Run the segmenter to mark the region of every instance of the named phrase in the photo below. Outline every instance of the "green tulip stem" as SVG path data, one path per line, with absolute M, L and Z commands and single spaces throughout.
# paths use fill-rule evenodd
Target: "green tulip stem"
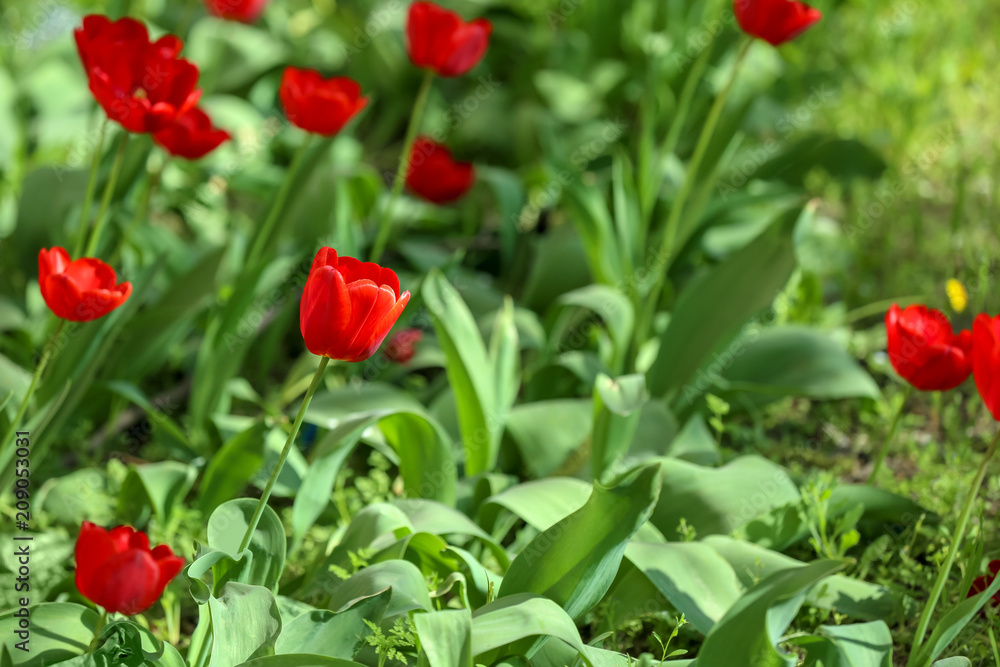
M 106 184 L 93 229 L 86 247 L 82 256 L 87 257 L 92 256 L 96 250 L 104 227 L 108 217 L 107 213 L 117 182 L 122 166 L 130 136 L 127 131 L 121 136 L 108 180 Z M 73 257 L 70 259 L 77 259 L 80 257 Z
M 106 116 L 101 122 L 98 134 L 98 138 L 93 150 L 90 170 L 82 207 L 76 241 L 73 248 L 73 258 L 78 257 L 83 249 L 89 225 L 89 216 L 96 188 L 96 184 L 106 132 L 109 122 Z
M 885 439 L 873 465 L 871 472 L 866 482 L 868 485 L 873 483 L 886 457 L 891 445 L 894 440 L 899 427 L 904 409 L 912 393 L 912 385 L 907 384 L 904 393 L 902 401 L 895 412 L 889 429 Z
M 412 150 L 422 118 L 434 76 L 433 71 L 428 70 L 424 77 L 413 107 L 402 150 L 389 199 L 380 216 L 377 236 L 372 248 L 369 261 L 378 263 L 389 239 L 392 226 L 392 218 L 391 213 L 402 191 L 409 168 Z
M 0 443 L 0 453 L 4 450 L 24 417 L 38 383 L 48 363 L 55 354 L 58 338 L 66 321 L 61 319 L 59 323 L 43 350 L 42 356 L 33 374 L 28 388 L 20 404 L 16 413 Z
M 964 537 L 967 525 L 980 488 L 984 480 L 988 466 L 995 453 L 1000 442 L 1000 428 L 997 432 L 981 461 L 960 515 L 959 521 L 948 551 L 944 564 L 939 573 L 929 598 L 920 617 L 914 637 L 913 647 L 911 652 L 910 667 L 915 667 L 914 661 L 918 655 L 935 608 L 950 574 L 951 569 Z
M 267 217 L 258 232 L 247 258 L 246 266 L 252 269 L 260 259 L 264 249 L 268 246 L 275 227 L 284 210 L 294 183 L 299 174 L 300 168 L 308 148 L 311 144 L 312 135 L 308 134 L 294 154 L 287 170 L 286 175 Z
M 240 555 L 248 547 L 259 522 L 284 463 L 289 455 L 292 446 L 303 421 L 308 407 L 322 379 L 323 374 L 330 360 L 330 357 L 323 357 L 315 373 L 301 404 L 293 424 L 274 469 L 263 491 L 239 548 Z

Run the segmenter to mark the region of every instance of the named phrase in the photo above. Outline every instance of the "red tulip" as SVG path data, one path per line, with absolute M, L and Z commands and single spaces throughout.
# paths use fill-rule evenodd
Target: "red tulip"
M 101 260 L 93 258 L 81 258 L 71 262 L 65 248 L 55 247 L 50 250 L 42 249 L 39 253 L 39 285 L 44 300 L 55 315 L 68 321 L 87 322 L 102 317 L 125 302 L 131 294 L 132 286 L 128 281 L 117 285 L 115 271 Z
M 972 337 L 973 341 L 972 352 L 972 363 L 975 382 L 981 397 L 995 419 L 1000 420 L 1000 316 L 992 318 L 986 314 L 980 314 L 974 319 Z
M 228 132 L 214 127 L 208 115 L 199 108 L 193 108 L 182 115 L 171 125 L 153 134 L 154 141 L 160 145 L 173 155 L 192 160 L 199 159 L 216 148 L 231 137 Z
M 423 331 L 413 328 L 406 328 L 393 335 L 384 351 L 385 357 L 394 362 L 404 364 L 410 361 L 416 352 L 416 345 L 423 337 Z
M 150 550 L 148 536 L 127 526 L 119 526 L 108 531 L 92 523 L 84 521 L 75 546 L 76 572 L 75 576 L 76 586 L 83 596 L 108 611 L 131 615 L 142 613 L 158 600 L 168 583 L 181 571 L 185 560 L 174 555 L 169 546 L 161 545 Z
M 253 23 L 258 19 L 269 0 L 205 0 L 207 10 L 213 15 L 220 18 L 248 23 Z
M 155 132 L 169 126 L 178 116 L 195 106 L 202 92 L 195 89 L 199 74 L 197 67 L 188 61 L 177 57 L 184 43 L 178 37 L 168 35 L 151 44 L 144 24 L 129 18 L 123 18 L 113 22 L 103 15 L 89 15 L 83 19 L 83 26 L 74 31 L 79 55 L 88 76 L 90 90 L 110 119 L 120 123 L 127 131 L 139 133 Z
M 888 354 L 895 371 L 917 389 L 924 391 L 942 391 L 954 388 L 966 380 L 972 371 L 972 334 L 967 329 L 955 335 L 948 319 L 942 312 L 922 305 L 911 305 L 904 309 L 894 304 L 885 316 L 888 341 Z
M 324 247 L 316 254 L 303 293 L 300 306 L 300 327 L 307 349 L 314 354 L 351 362 L 363 361 L 375 353 L 410 299 L 409 291 L 400 294 L 399 282 L 395 273 L 374 263 L 364 263 L 352 257 L 338 257 L 335 249 Z
M 972 597 L 985 591 L 994 580 L 1000 570 L 1000 560 L 994 560 L 990 562 L 988 568 L 991 574 L 977 577 L 973 582 L 967 595 L 967 598 Z M 1000 606 L 1000 592 L 996 592 L 991 598 L 993 607 Z
M 360 96 L 361 90 L 358 83 L 348 77 L 333 77 L 325 80 L 316 70 L 289 67 L 284 70 L 279 90 L 279 96 L 287 117 L 296 126 L 309 132 L 327 136 L 335 135 L 359 112 L 367 105 L 368 99 Z
M 464 74 L 477 65 L 486 52 L 493 25 L 486 19 L 477 19 L 467 23 L 456 13 L 445 9 L 431 2 L 418 1 L 411 4 L 406 27 L 409 57 L 414 65 L 431 70 L 444 77 L 455 77 Z
M 420 137 L 415 141 L 411 155 L 406 180 L 406 184 L 412 192 L 429 201 L 439 204 L 447 203 L 456 200 L 464 195 L 472 185 L 475 179 L 475 169 L 471 163 L 454 161 L 451 152 L 444 146 L 424 137 Z
M 734 0 L 734 13 L 742 30 L 750 36 L 761 39 L 775 46 L 795 38 L 822 18 L 821 11 L 796 0 Z

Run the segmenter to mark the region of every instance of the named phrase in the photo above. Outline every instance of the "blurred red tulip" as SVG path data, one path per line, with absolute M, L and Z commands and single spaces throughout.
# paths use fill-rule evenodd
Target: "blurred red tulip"
M 128 281 L 117 285 L 115 271 L 101 260 L 93 258 L 81 258 L 71 262 L 65 248 L 55 247 L 50 250 L 42 249 L 39 253 L 39 285 L 44 300 L 55 315 L 63 319 L 78 322 L 88 322 L 103 316 L 115 309 L 127 300 L 132 291 L 132 285 Z
M 1000 420 L 1000 316 L 992 318 L 984 313 L 977 316 L 973 324 L 973 332 L 972 363 L 975 382 L 981 397 L 995 419 Z
M 226 131 L 214 127 L 208 115 L 199 108 L 193 108 L 183 114 L 171 125 L 153 134 L 154 141 L 173 155 L 192 160 L 199 159 L 216 148 L 231 137 Z
M 333 77 L 325 80 L 316 70 L 289 67 L 284 70 L 279 90 L 279 96 L 286 115 L 291 123 L 304 130 L 325 136 L 335 135 L 359 112 L 367 105 L 369 99 L 360 96 L 361 90 L 358 83 L 348 77 Z
M 169 546 L 162 545 L 150 550 L 148 536 L 127 526 L 119 526 L 108 531 L 92 523 L 84 521 L 75 546 L 76 573 L 74 578 L 81 595 L 110 612 L 131 615 L 142 613 L 158 600 L 169 581 L 179 573 L 184 564 L 184 559 L 174 555 Z
M 416 345 L 423 337 L 423 331 L 413 328 L 406 328 L 393 335 L 386 347 L 384 351 L 385 357 L 392 361 L 403 364 L 409 362 L 413 357 L 416 351 Z
M 300 327 L 307 349 L 314 354 L 351 362 L 362 361 L 371 357 L 381 344 L 408 302 L 411 294 L 407 291 L 401 294 L 397 276 L 393 271 L 373 263 L 364 263 L 352 257 L 338 257 L 335 249 L 324 247 L 316 254 L 300 302 Z
M 734 13 L 742 30 L 750 36 L 761 39 L 775 46 L 795 38 L 822 18 L 821 11 L 796 0 L 734 0 Z
M 467 23 L 456 13 L 445 9 L 431 2 L 418 1 L 411 4 L 406 27 L 409 57 L 414 65 L 431 70 L 444 77 L 455 77 L 464 74 L 478 64 L 487 50 L 492 28 L 490 21 L 480 18 Z
M 972 597 L 985 591 L 994 580 L 1000 570 L 1000 560 L 994 560 L 990 562 L 988 567 L 990 574 L 975 578 L 967 594 L 967 598 Z M 991 602 L 994 607 L 1000 606 L 1000 591 L 991 596 Z
M 269 0 L 205 0 L 207 10 L 213 15 L 220 18 L 247 23 L 253 23 L 258 19 Z
M 154 43 L 150 43 L 144 24 L 129 18 L 123 18 L 113 22 L 103 15 L 87 15 L 83 21 L 83 26 L 74 32 L 79 54 L 88 77 L 90 90 L 110 119 L 119 123 L 128 131 L 138 133 L 154 132 L 164 129 L 197 104 L 201 91 L 195 89 L 199 75 L 198 67 L 178 56 L 184 42 L 172 35 L 165 36 Z
M 409 162 L 406 184 L 412 192 L 427 200 L 438 204 L 449 203 L 462 197 L 471 187 L 475 179 L 475 170 L 472 163 L 454 161 L 451 152 L 444 146 L 424 137 L 419 137 L 414 143 Z
M 911 305 L 902 310 L 895 303 L 885 316 L 889 359 L 897 373 L 917 389 L 924 391 L 942 391 L 952 389 L 966 380 L 972 371 L 972 333 L 965 329 L 956 336 L 948 319 L 942 312 L 922 305 Z

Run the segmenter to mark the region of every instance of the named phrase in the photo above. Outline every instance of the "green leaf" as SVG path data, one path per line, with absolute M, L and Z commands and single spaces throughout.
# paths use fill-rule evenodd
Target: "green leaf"
M 496 410 L 500 415 L 507 416 L 517 396 L 520 386 L 520 350 L 513 301 L 508 295 L 504 300 L 504 305 L 494 321 L 489 353 L 496 385 L 495 396 L 497 401 Z
M 637 429 L 641 415 L 641 409 L 647 399 L 644 374 L 625 375 L 614 379 L 601 373 L 594 384 L 593 399 L 593 432 L 591 438 L 591 476 L 596 480 L 603 480 L 607 472 L 611 471 L 628 450 Z
M 945 659 L 939 660 L 933 663 L 932 667 L 972 667 L 971 661 L 965 657 L 951 657 Z
M 238 667 L 366 667 L 360 663 L 352 661 L 319 655 L 301 654 L 284 654 L 257 658 L 243 663 Z
M 695 373 L 714 350 L 743 323 L 760 310 L 768 306 L 792 274 L 795 263 L 792 233 L 800 212 L 794 211 L 779 219 L 753 241 L 718 265 L 688 284 L 682 292 L 672 310 L 670 323 L 660 337 L 658 355 L 647 372 L 647 385 L 652 396 L 665 396 L 683 390 L 684 398 L 690 400 L 712 385 L 711 378 L 698 377 L 698 381 L 691 382 Z M 811 209 L 807 208 L 801 215 L 812 215 Z
M 513 561 L 504 578 L 498 598 L 520 593 L 532 593 L 545 596 L 560 604 L 572 618 L 577 618 L 597 604 L 614 581 L 628 541 L 649 517 L 660 493 L 661 472 L 657 464 L 632 472 L 616 486 L 608 488 L 597 485 L 583 507 L 535 537 Z
M 286 553 L 286 537 L 280 520 L 272 508 L 266 505 L 247 550 L 253 555 L 249 559 L 242 561 L 237 573 L 229 573 L 227 568 L 221 565 L 216 568 L 216 587 L 230 576 L 236 576 L 238 581 L 263 587 L 276 592 L 284 565 Z M 208 543 L 212 548 L 223 552 L 235 559 L 246 558 L 238 550 L 258 503 L 256 499 L 242 498 L 229 501 L 218 506 L 209 518 L 208 527 Z
M 365 638 L 372 632 L 365 620 L 378 624 L 388 608 L 391 592 L 387 589 L 370 596 L 360 599 L 349 607 L 337 613 L 327 610 L 316 610 L 305 613 L 285 624 L 275 644 L 275 654 L 310 653 L 350 660 L 365 644 Z
M 242 492 L 263 465 L 265 450 L 264 436 L 266 428 L 263 422 L 255 422 L 251 427 L 232 436 L 210 460 L 200 487 L 199 506 L 202 512 L 211 513 L 217 506 Z
M 721 454 L 718 442 L 709 429 L 701 413 L 695 413 L 670 443 L 665 453 L 668 457 L 681 459 L 698 465 L 714 467 L 721 462 Z
M 803 326 L 788 326 L 747 333 L 727 350 L 735 357 L 722 374 L 720 385 L 728 394 L 746 393 L 756 404 L 786 396 L 798 396 L 817 399 L 866 398 L 878 399 L 882 394 L 872 377 L 838 344 L 825 333 Z
M 574 182 L 563 190 L 565 203 L 572 222 L 583 243 L 587 258 L 588 265 L 597 282 L 607 285 L 617 284 L 623 277 L 620 251 L 612 218 L 600 189 Z
M 707 636 L 698 653 L 698 663 L 715 667 L 745 667 L 748 656 L 755 656 L 754 664 L 760 667 L 790 667 L 796 663 L 795 659 L 778 651 L 775 644 L 802 604 L 807 589 L 818 581 L 833 573 L 844 565 L 834 561 L 817 561 L 803 567 L 779 572 L 762 581 L 737 600 Z
M 192 466 L 172 460 L 162 462 L 130 466 L 130 475 L 134 475 L 147 495 L 149 502 L 161 524 L 166 525 L 175 506 L 183 501 L 194 484 L 198 471 Z
M 520 453 L 522 461 L 530 474 L 535 477 L 545 477 L 557 471 L 571 454 L 583 446 L 591 430 L 591 402 L 585 399 L 554 399 L 556 400 L 535 401 L 515 406 L 506 419 L 506 431 Z
M 26 629 L 22 627 L 19 608 L 0 615 L 0 640 L 5 651 L 19 659 L 14 664 L 27 667 L 43 667 L 81 654 L 87 651 L 98 624 L 99 615 L 96 611 L 78 604 L 55 602 L 35 605 L 27 609 L 30 627 Z M 28 639 L 27 652 L 16 648 L 16 644 Z
M 209 598 L 208 605 L 211 615 L 213 638 L 209 667 L 231 667 L 260 656 L 271 650 L 281 630 L 281 618 L 272 592 L 266 587 L 229 582 L 223 586 L 221 596 Z
M 932 633 L 922 646 L 915 661 L 911 659 L 910 664 L 920 666 L 929 664 L 939 657 L 942 653 L 984 606 L 1000 589 L 1000 577 L 995 577 L 985 590 L 978 594 L 961 601 L 938 621 Z
M 593 284 L 570 291 L 560 296 L 557 303 L 564 306 L 573 306 L 590 311 L 601 318 L 608 330 L 615 349 L 615 355 L 612 361 L 623 360 L 632 336 L 634 324 L 634 309 L 626 294 L 621 290 L 607 285 Z M 571 318 L 572 312 L 568 312 L 556 322 L 552 336 L 553 341 L 561 343 L 569 334 L 578 339 L 582 331 L 582 324 Z M 579 344 L 571 339 L 567 344 L 575 347 Z
M 385 615 L 387 619 L 399 614 L 418 609 L 427 610 L 433 609 L 424 578 L 420 570 L 410 562 L 402 560 L 390 560 L 369 566 L 361 570 L 335 588 L 328 606 L 333 611 L 342 611 L 352 606 L 360 599 L 369 597 L 375 593 L 391 588 L 391 597 Z
M 439 611 L 423 614 L 416 614 L 413 619 L 421 650 L 419 663 L 428 667 L 473 667 L 472 652 L 472 617 L 468 609 Z
M 696 542 L 654 544 L 634 542 L 626 548 L 625 557 L 647 577 L 652 584 L 678 611 L 683 613 L 694 628 L 703 634 L 707 634 L 741 595 L 742 588 L 731 566 L 709 546 Z
M 554 477 L 520 484 L 509 488 L 487 499 L 486 503 L 497 505 L 511 512 L 538 531 L 544 531 L 566 517 L 582 508 L 592 494 L 593 486 L 575 478 Z
M 744 456 L 732 460 L 721 468 L 707 468 L 676 459 L 661 459 L 664 478 L 663 490 L 651 521 L 665 535 L 675 535 L 682 518 L 702 536 L 713 534 L 727 534 L 771 509 L 798 501 L 800 497 L 798 489 L 783 468 L 759 456 Z
M 528 594 L 517 594 L 497 600 L 475 611 L 472 617 L 472 654 L 478 658 L 484 654 L 522 639 L 541 635 L 557 637 L 582 653 L 585 648 L 574 622 L 560 606 L 548 599 Z M 492 661 L 479 660 L 488 664 Z
M 892 667 L 892 635 L 887 625 L 882 620 L 867 623 L 835 626 L 820 626 L 817 631 L 817 636 L 791 642 L 807 649 L 805 667 Z

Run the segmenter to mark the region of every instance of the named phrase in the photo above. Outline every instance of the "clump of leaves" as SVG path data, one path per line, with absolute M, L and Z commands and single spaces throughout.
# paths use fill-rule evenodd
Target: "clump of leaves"
M 377 624 L 365 618 L 366 625 L 371 629 L 372 633 L 365 638 L 367 644 L 374 647 L 378 658 L 378 667 L 384 667 L 387 660 L 394 660 L 408 665 L 406 654 L 399 649 L 404 648 L 413 648 L 415 644 L 415 629 L 410 619 L 398 618 L 386 635 Z

